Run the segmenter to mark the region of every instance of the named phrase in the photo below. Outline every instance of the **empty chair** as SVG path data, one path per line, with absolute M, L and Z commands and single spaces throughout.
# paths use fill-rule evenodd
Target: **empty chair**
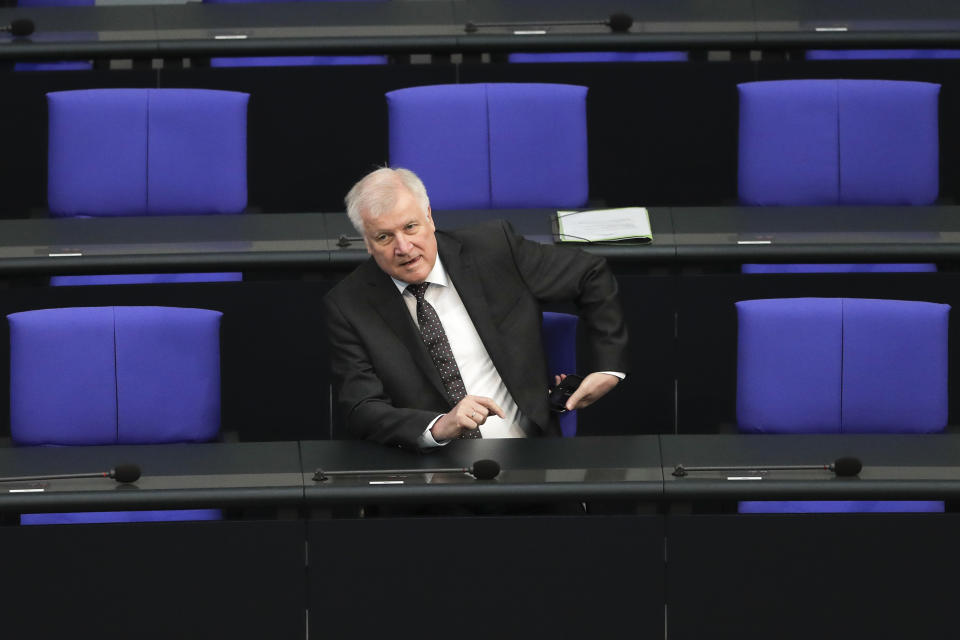
M 738 196 L 743 203 L 753 205 L 931 205 L 937 198 L 939 173 L 938 108 L 939 84 L 874 80 L 791 80 L 739 84 L 740 118 L 738 173 Z
M 738 171 L 738 195 L 743 204 L 773 206 L 862 205 L 930 205 L 937 199 L 939 184 L 938 98 L 940 86 L 932 83 L 873 80 L 790 80 L 739 84 L 740 116 Z M 929 264 L 879 270 L 934 271 L 936 266 Z M 855 271 L 863 268 L 837 264 L 834 271 Z M 744 271 L 775 272 L 777 265 Z M 783 270 L 803 271 L 794 265 Z
M 947 424 L 947 342 L 950 305 L 908 301 L 840 298 L 797 298 L 740 301 L 736 305 L 738 317 L 737 417 L 739 431 L 751 433 L 939 433 Z M 854 510 L 861 511 L 912 511 L 943 510 L 943 502 L 755 502 L 741 503 L 741 512 Z
M 389 123 L 389 156 L 391 165 L 409 168 L 418 174 L 427 186 L 434 209 L 582 208 L 588 197 L 586 101 L 587 87 L 555 84 L 439 84 L 387 92 Z
M 48 206 L 53 217 L 93 217 L 233 214 L 241 213 L 247 205 L 246 128 L 248 94 L 228 91 L 185 89 L 100 89 L 49 93 Z M 65 276 L 54 279 L 53 284 L 87 284 L 88 276 Z M 164 281 L 197 281 L 197 274 L 165 274 Z M 242 274 L 216 275 L 216 279 L 240 280 Z M 157 281 L 156 273 L 143 281 Z
M 158 307 L 85 307 L 28 311 L 8 315 L 10 334 L 10 431 L 15 445 L 93 445 L 202 442 L 217 438 L 220 427 L 220 312 L 202 309 Z M 211 519 L 219 516 L 218 510 L 193 510 L 170 512 L 126 512 L 106 514 L 24 514 L 23 523 L 130 521 L 165 519 Z
M 542 324 L 542 338 L 547 361 L 547 367 L 549 378 L 548 384 L 553 387 L 555 374 L 577 374 L 577 362 L 576 353 L 578 317 L 572 314 L 552 312 L 544 312 Z M 563 437 L 575 437 L 577 429 L 577 411 L 569 411 L 558 415 Z

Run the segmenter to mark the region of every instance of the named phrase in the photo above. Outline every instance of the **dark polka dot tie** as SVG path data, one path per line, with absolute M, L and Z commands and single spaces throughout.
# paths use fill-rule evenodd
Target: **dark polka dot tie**
M 429 283 L 409 284 L 407 288 L 417 300 L 416 312 L 421 336 L 439 373 L 447 394 L 451 407 L 455 405 L 466 396 L 466 390 L 457 364 L 455 360 L 446 335 L 435 309 L 425 299 L 425 294 Z M 462 438 L 478 438 L 482 437 L 479 429 L 473 430 L 464 430 L 460 433 Z

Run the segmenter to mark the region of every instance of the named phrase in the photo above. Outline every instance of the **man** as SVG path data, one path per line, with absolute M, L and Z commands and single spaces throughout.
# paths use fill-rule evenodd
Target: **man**
M 549 409 L 546 365 L 540 339 L 541 303 L 573 301 L 577 305 L 595 367 L 565 405 L 570 410 L 588 406 L 611 390 L 627 372 L 627 334 L 617 296 L 617 285 L 604 260 L 572 248 L 538 244 L 522 238 L 504 221 L 494 221 L 449 233 L 435 231 L 427 194 L 421 180 L 408 170 L 381 168 L 359 181 L 346 196 L 347 213 L 372 257 L 331 290 L 325 299 L 333 370 L 339 386 L 339 401 L 350 429 L 358 436 L 387 444 L 422 448 L 438 446 L 458 437 L 518 437 L 559 434 L 558 422 Z

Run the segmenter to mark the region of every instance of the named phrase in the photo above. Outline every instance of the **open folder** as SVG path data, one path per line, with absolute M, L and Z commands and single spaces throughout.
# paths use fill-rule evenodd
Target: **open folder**
M 650 243 L 653 238 L 647 210 L 642 207 L 629 207 L 625 208 L 566 211 L 557 211 L 554 228 L 556 242 L 602 243 L 613 242 Z

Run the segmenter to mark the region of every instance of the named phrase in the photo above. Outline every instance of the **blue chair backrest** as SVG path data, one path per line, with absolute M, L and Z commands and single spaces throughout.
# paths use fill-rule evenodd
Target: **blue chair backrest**
M 931 433 L 943 431 L 947 422 L 947 335 L 950 305 L 923 302 L 842 298 L 794 298 L 744 301 L 736 303 L 738 318 L 737 416 L 740 431 L 756 433 Z
M 739 84 L 740 113 L 738 194 L 743 203 L 755 205 L 827 205 L 850 204 L 922 205 L 934 202 L 938 194 L 939 164 L 938 127 L 938 85 L 932 83 L 873 80 L 790 80 Z
M 586 100 L 587 87 L 555 84 L 458 84 L 415 87 L 388 92 L 390 165 L 409 168 L 419 175 L 427 186 L 434 209 L 488 209 L 549 207 L 576 208 L 583 206 L 588 198 Z
M 16 445 L 104 445 L 208 441 L 217 437 L 220 427 L 220 385 L 219 346 L 220 312 L 201 309 L 157 307 L 96 307 L 35 310 L 8 315 L 11 343 L 10 380 L 11 436 Z M 185 510 L 21 514 L 22 525 L 221 519 L 220 509 Z
M 100 89 L 49 93 L 48 204 L 53 217 L 84 217 L 156 215 L 238 214 L 247 206 L 246 134 L 248 93 L 185 89 Z M 56 276 L 51 279 L 52 286 L 170 282 L 242 281 L 239 271 L 216 274 L 160 274 Z
M 100 89 L 49 93 L 48 203 L 52 216 L 99 216 L 233 214 L 242 212 L 247 203 L 246 142 L 248 93 L 189 89 Z
M 8 315 L 10 331 L 10 377 L 11 437 L 16 445 L 78 445 L 133 444 L 207 441 L 217 438 L 220 426 L 220 369 L 219 332 L 221 312 L 199 309 L 157 307 L 84 307 L 28 311 Z
M 552 387 L 554 383 L 554 376 L 561 374 L 577 374 L 577 360 L 576 353 L 578 317 L 572 314 L 552 312 L 544 312 L 542 323 L 542 341 L 547 360 L 548 372 L 548 385 Z M 575 437 L 577 429 L 577 411 L 569 411 L 559 415 L 559 420 L 563 437 Z
M 947 422 L 947 339 L 950 305 L 923 302 L 837 298 L 796 298 L 741 301 L 736 303 L 738 320 L 737 419 L 739 430 L 751 433 L 934 433 L 943 431 Z M 943 501 L 752 501 L 739 504 L 742 513 L 865 512 L 944 511 Z

